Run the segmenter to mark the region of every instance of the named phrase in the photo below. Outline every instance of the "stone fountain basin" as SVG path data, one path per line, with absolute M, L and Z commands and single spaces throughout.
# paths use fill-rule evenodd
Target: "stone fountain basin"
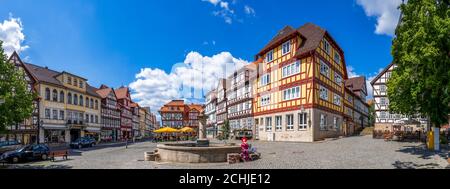
M 186 163 L 212 163 L 227 162 L 227 154 L 232 153 L 240 153 L 242 147 L 231 144 L 210 144 L 209 147 L 197 147 L 195 143 L 166 143 L 164 144 L 158 144 L 157 147 L 159 156 L 161 162 Z

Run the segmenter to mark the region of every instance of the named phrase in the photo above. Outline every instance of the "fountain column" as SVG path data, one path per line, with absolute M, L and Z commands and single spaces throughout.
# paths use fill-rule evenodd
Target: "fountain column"
M 201 113 L 198 118 L 199 118 L 199 134 L 197 142 L 197 146 L 202 147 L 208 147 L 209 145 L 209 141 L 206 136 L 206 125 L 207 115 L 206 117 L 204 113 Z

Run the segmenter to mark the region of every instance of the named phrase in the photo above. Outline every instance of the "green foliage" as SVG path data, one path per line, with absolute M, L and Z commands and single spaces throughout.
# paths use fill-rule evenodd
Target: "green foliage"
M 23 71 L 16 69 L 14 65 L 8 62 L 7 57 L 4 52 L 3 48 L 0 48 L 0 131 L 4 130 L 6 126 L 9 126 L 17 124 L 21 122 L 25 119 L 30 117 L 32 113 L 33 109 L 32 103 L 35 96 L 32 92 L 29 92 Z M 2 41 L 0 41 L 0 47 L 2 47 Z
M 224 121 L 224 125 L 221 129 L 221 135 L 217 138 L 220 140 L 228 140 L 230 137 L 230 127 L 229 122 L 230 121 L 226 120 Z
M 390 102 L 390 110 L 394 112 L 409 115 L 413 115 L 419 113 L 429 118 L 436 128 L 448 122 L 448 116 L 450 113 L 450 23 L 450 8 L 448 0 L 409 0 L 401 8 L 403 14 L 402 21 L 396 31 L 396 37 L 393 42 L 392 53 L 396 67 L 388 84 L 388 95 Z

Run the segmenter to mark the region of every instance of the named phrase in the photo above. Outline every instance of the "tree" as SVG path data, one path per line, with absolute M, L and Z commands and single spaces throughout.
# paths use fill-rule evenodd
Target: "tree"
M 221 129 L 222 135 L 220 136 L 220 140 L 228 140 L 230 136 L 230 130 L 229 121 L 227 120 L 224 121 L 224 125 Z
M 33 100 L 36 95 L 28 90 L 27 83 L 24 76 L 24 72 L 16 69 L 14 65 L 8 62 L 7 57 L 4 52 L 3 48 L 0 48 L 0 131 L 4 131 L 7 126 L 15 125 L 22 122 L 27 118 L 31 116 L 33 109 Z M 2 41 L 0 41 L 0 47 L 2 47 Z
M 416 115 L 417 113 L 427 117 L 434 127 L 439 127 L 448 122 L 448 116 L 450 112 L 450 22 L 450 9 L 449 0 L 410 0 L 405 4 L 401 5 L 402 16 L 401 21 L 396 31 L 396 36 L 393 42 L 392 53 L 396 67 L 393 72 L 391 78 L 388 82 L 388 95 L 390 102 L 389 109 L 394 112 L 409 115 Z

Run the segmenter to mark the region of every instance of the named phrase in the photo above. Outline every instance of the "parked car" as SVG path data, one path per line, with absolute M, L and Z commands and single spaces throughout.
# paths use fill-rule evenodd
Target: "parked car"
M 88 137 L 81 137 L 70 143 L 70 147 L 72 148 L 76 148 L 80 149 L 84 147 L 93 147 L 96 143 L 95 139 Z
M 0 143 L 0 155 L 8 151 L 12 151 L 17 149 L 23 146 L 19 143 L 21 142 L 15 141 L 3 141 L 1 142 Z
M 47 160 L 50 150 L 48 146 L 43 144 L 34 144 L 32 145 L 27 145 L 13 151 L 6 152 L 0 156 L 0 161 L 6 161 L 12 163 L 17 163 L 21 161 L 30 160 Z

